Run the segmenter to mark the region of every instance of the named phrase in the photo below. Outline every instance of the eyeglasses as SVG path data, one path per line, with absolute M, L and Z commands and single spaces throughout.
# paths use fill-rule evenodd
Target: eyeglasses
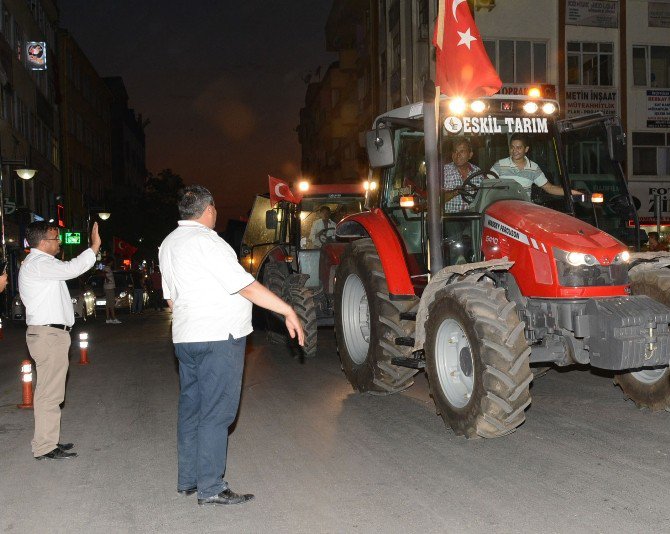
M 58 238 L 46 238 L 43 240 L 56 240 L 60 241 L 60 237 L 56 237 Z

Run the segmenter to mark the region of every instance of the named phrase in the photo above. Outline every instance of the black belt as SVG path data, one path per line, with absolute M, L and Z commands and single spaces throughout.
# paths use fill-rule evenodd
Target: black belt
M 66 325 L 60 324 L 46 324 L 48 325 L 43 325 L 45 326 L 55 328 L 69 332 L 72 330 L 72 327 Z

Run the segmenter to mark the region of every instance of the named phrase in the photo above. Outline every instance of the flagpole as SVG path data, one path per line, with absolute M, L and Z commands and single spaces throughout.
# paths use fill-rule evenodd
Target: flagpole
M 428 234 L 430 258 L 429 269 L 432 277 L 444 267 L 442 245 L 441 188 L 437 149 L 437 128 L 436 97 L 438 102 L 440 96 L 436 96 L 436 89 L 433 80 L 426 80 L 424 87 L 423 109 L 424 125 L 424 140 L 427 175 L 428 209 Z

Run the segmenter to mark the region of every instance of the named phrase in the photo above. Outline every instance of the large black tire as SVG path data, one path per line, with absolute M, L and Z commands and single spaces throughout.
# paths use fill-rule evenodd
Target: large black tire
M 317 350 L 317 321 L 316 308 L 312 289 L 301 286 L 298 287 L 289 285 L 289 302 L 296 312 L 302 324 L 305 336 L 305 342 L 302 350 L 305 358 L 312 358 L 316 356 Z
M 335 328 L 342 369 L 355 390 L 377 394 L 389 394 L 401 391 L 412 385 L 417 370 L 393 365 L 390 358 L 409 356 L 412 348 L 395 346 L 395 338 L 411 336 L 414 329 L 413 323 L 400 319 L 400 313 L 416 310 L 418 299 L 395 301 L 390 299 L 380 259 L 371 239 L 360 239 L 348 245 L 343 254 L 337 270 L 335 289 Z
M 653 411 L 666 410 L 670 411 L 670 369 L 666 367 L 657 369 L 645 369 L 617 374 L 614 381 L 622 390 L 626 398 L 630 399 L 640 408 L 647 408 Z M 666 268 L 638 271 L 633 270 L 630 275 L 631 279 L 631 287 L 633 295 L 645 295 L 670 307 L 670 269 Z
M 451 427 L 457 435 L 463 435 L 469 438 L 494 438 L 510 434 L 525 421 L 525 410 L 531 402 L 529 385 L 533 377 L 529 365 L 530 350 L 524 336 L 524 323 L 519 320 L 515 304 L 507 299 L 504 289 L 494 287 L 489 279 L 473 274 L 440 290 L 430 308 L 426 328 L 426 367 L 432 395 L 437 408 L 446 425 Z
M 262 278 L 262 284 L 276 295 L 284 300 L 288 300 L 287 287 L 288 270 L 285 265 L 270 259 L 264 266 Z M 275 344 L 286 344 L 288 341 L 288 334 L 278 331 L 279 319 L 270 312 L 265 310 L 266 333 L 268 341 Z

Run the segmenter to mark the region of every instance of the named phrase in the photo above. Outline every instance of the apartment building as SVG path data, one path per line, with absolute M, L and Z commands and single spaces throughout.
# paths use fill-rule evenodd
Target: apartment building
M 58 196 L 63 192 L 60 168 L 60 123 L 57 100 L 57 83 L 54 66 L 58 63 L 56 27 L 59 14 L 56 2 L 51 0 L 0 0 L 0 156 L 3 178 L 5 243 L 8 255 L 10 282 L 8 290 L 11 296 L 15 288 L 19 262 L 23 250 L 25 226 L 33 220 L 58 218 Z M 38 171 L 30 180 L 20 180 L 14 172 L 19 165 L 13 164 L 24 160 L 27 166 Z M 35 48 L 31 43 L 40 43 Z
M 59 30 L 61 107 L 62 140 L 64 197 L 64 222 L 68 229 L 81 235 L 81 246 L 66 250 L 68 257 L 87 244 L 89 213 L 105 206 L 105 194 L 112 186 L 111 128 L 110 114 L 113 95 L 72 35 L 67 30 Z

